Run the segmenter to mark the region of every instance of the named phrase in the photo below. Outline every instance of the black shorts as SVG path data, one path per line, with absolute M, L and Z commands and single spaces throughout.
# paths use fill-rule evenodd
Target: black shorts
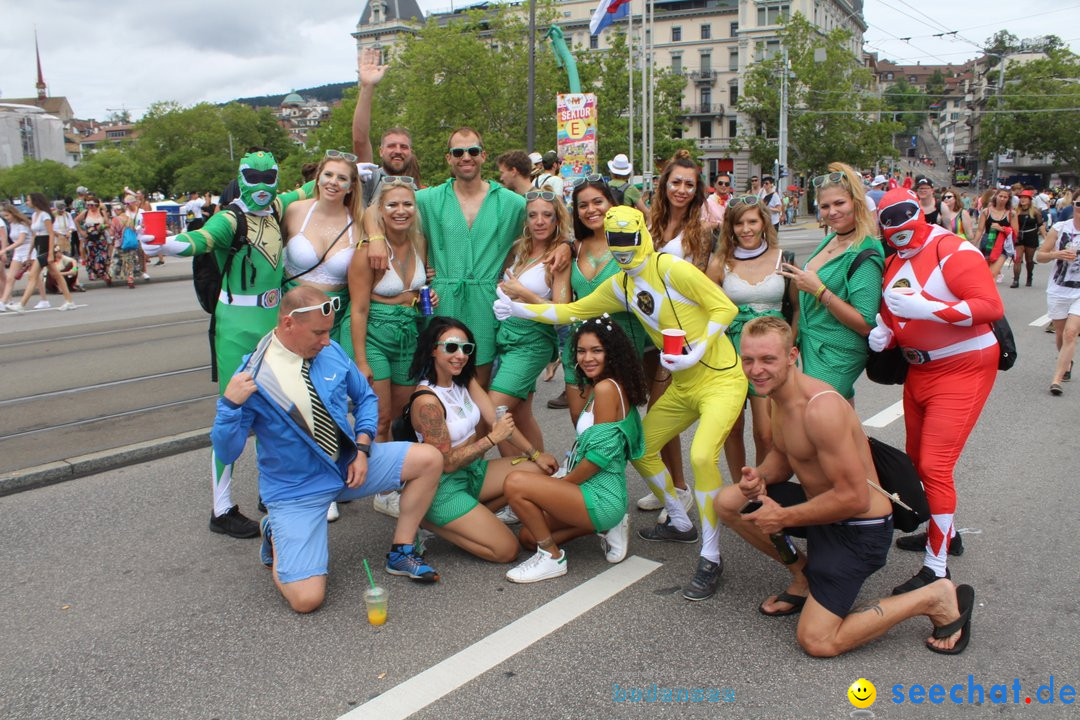
M 807 563 L 805 570 L 811 596 L 826 609 L 841 618 L 846 617 L 868 577 L 885 565 L 893 534 L 893 521 L 891 515 L 882 518 L 854 519 L 832 524 L 785 529 L 789 535 L 807 537 Z M 768 486 L 768 495 L 779 504 L 786 507 L 806 501 L 805 494 L 798 483 L 786 482 Z
M 48 265 L 49 245 L 49 235 L 40 235 L 34 237 L 34 256 L 38 261 L 43 269 Z

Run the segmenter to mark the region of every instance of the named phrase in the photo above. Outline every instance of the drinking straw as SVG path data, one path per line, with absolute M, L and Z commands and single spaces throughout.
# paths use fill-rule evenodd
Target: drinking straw
M 372 589 L 376 588 L 371 571 L 368 562 L 365 557 L 363 560 L 363 565 L 370 583 Z

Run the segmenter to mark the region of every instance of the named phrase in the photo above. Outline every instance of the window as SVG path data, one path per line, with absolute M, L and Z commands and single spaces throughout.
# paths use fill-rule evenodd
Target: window
M 712 138 L 712 122 L 708 120 L 704 120 L 700 122 L 699 133 L 699 137 L 704 138 Z
M 703 112 L 707 112 L 712 102 L 711 93 L 711 88 L 702 88 L 700 95 L 700 101 Z
M 711 72 L 711 52 L 703 52 L 700 56 L 700 67 L 702 74 Z
M 886 80 L 893 80 L 894 78 L 894 73 L 889 71 L 886 75 Z
M 671 29 L 671 42 L 680 42 L 682 38 L 681 27 L 679 26 L 673 26 Z
M 674 53 L 671 57 L 671 69 L 674 74 L 679 74 L 683 72 L 682 63 L 682 56 Z
M 711 39 L 711 24 L 702 24 L 701 27 L 701 39 L 704 40 Z
M 731 48 L 729 51 L 729 62 L 728 66 L 729 70 L 734 71 L 738 71 L 739 57 L 739 52 L 737 48 Z
M 739 96 L 738 92 L 738 88 L 737 84 L 733 84 L 729 86 L 729 104 L 733 107 L 737 106 Z
M 737 136 L 737 120 L 733 118 L 728 120 L 728 136 L 733 138 Z
M 776 25 L 787 19 L 789 12 L 788 4 L 776 5 L 758 7 L 758 26 L 763 26 Z
M 730 37 L 736 37 L 738 30 L 738 22 L 730 22 Z
M 590 35 L 590 49 L 598 49 L 599 45 L 599 35 Z

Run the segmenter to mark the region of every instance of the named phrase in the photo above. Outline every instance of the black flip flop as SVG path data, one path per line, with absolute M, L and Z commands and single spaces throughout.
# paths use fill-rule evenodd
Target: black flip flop
M 764 602 L 760 605 L 758 609 L 761 614 L 771 617 L 779 617 L 792 615 L 801 612 L 808 597 L 794 595 L 784 592 L 776 596 L 775 602 L 783 602 L 793 605 L 788 610 L 769 612 L 764 609 Z
M 962 653 L 969 643 L 971 636 L 971 618 L 973 613 L 975 592 L 971 585 L 958 585 L 956 589 L 957 602 L 960 613 L 960 617 L 956 620 L 943 626 L 935 627 L 932 633 L 933 639 L 946 639 L 960 630 L 962 634 L 951 649 L 941 649 L 934 646 L 927 640 L 926 645 L 928 649 L 938 654 L 955 655 Z

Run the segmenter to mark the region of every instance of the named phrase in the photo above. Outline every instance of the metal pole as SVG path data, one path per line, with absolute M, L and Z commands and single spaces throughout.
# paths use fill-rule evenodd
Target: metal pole
M 633 2 L 631 0 L 628 15 L 628 27 L 627 31 L 628 49 L 628 69 L 629 83 L 628 96 L 629 100 L 628 113 L 628 149 L 629 161 L 632 168 L 634 161 L 634 78 L 635 70 L 633 62 Z
M 996 55 L 999 59 L 999 71 L 997 101 L 997 108 L 1000 112 L 1001 106 L 1001 97 L 1003 92 L 1005 75 L 1005 55 Z M 997 188 L 999 179 L 999 148 L 995 147 L 994 151 L 992 168 L 991 187 Z
M 529 39 L 530 43 L 528 65 L 528 84 L 527 137 L 527 152 L 533 152 L 535 143 L 535 58 L 536 50 L 535 46 L 536 38 L 535 0 L 529 0 Z
M 778 165 L 776 181 L 779 187 L 782 181 L 780 174 L 788 168 L 788 99 L 789 65 L 788 52 L 785 46 L 783 50 L 783 68 L 780 103 Z

